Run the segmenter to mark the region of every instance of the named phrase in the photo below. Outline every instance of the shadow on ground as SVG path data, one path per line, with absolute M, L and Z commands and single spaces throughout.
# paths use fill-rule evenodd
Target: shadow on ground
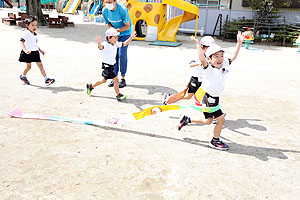
M 227 142 L 230 148 L 227 152 L 227 153 L 238 154 L 255 157 L 256 158 L 263 161 L 267 161 L 270 157 L 281 159 L 288 159 L 288 157 L 284 154 L 285 152 L 296 153 L 300 154 L 300 151 L 293 150 L 279 149 L 274 148 L 258 147 L 239 144 L 231 141 L 225 138 L 223 138 L 225 140 L 230 142 Z M 93 125 L 94 127 L 101 128 L 101 129 L 127 133 L 144 136 L 147 137 L 151 137 L 155 138 L 162 139 L 172 140 L 185 143 L 196 145 L 207 148 L 211 148 L 207 145 L 209 141 L 204 141 L 190 138 L 186 138 L 180 139 L 172 137 L 155 134 L 137 131 L 133 130 L 129 130 L 121 128 L 107 127 L 105 126 Z
M 56 94 L 62 92 L 70 92 L 68 91 L 75 92 L 81 92 L 85 90 L 81 89 L 78 89 L 66 86 L 53 87 L 51 86 L 48 87 L 44 86 L 32 85 L 32 84 L 29 86 L 36 87 L 38 89 L 48 90 L 52 91 L 52 93 Z

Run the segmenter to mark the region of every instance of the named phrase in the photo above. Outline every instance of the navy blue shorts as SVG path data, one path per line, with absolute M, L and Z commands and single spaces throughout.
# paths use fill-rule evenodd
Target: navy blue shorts
M 102 63 L 102 67 L 103 71 L 102 72 L 102 76 L 103 76 L 105 80 L 110 79 L 112 79 L 116 77 L 116 74 L 114 72 L 114 65 L 110 65 L 105 63 Z
M 207 92 L 202 99 L 202 104 L 207 106 L 208 107 L 214 107 L 219 105 L 219 97 L 214 97 L 210 96 Z M 206 119 L 211 118 L 216 118 L 220 117 L 223 113 L 221 109 L 220 109 L 216 111 L 211 113 L 205 112 L 203 112 L 204 115 Z

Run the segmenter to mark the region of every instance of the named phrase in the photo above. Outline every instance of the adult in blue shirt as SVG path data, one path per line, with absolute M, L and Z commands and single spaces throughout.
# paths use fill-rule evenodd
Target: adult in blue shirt
M 132 31 L 131 28 L 131 21 L 129 16 L 128 9 L 123 5 L 116 2 L 118 0 L 106 0 L 105 3 L 106 3 L 105 7 L 103 11 L 103 17 L 108 27 L 114 27 L 120 34 L 118 38 L 118 41 L 123 42 L 127 40 L 130 36 Z M 119 83 L 119 87 L 122 88 L 126 86 L 125 76 L 127 69 L 127 53 L 128 45 L 126 46 L 118 48 L 118 52 L 116 58 L 116 63 L 114 66 L 114 71 L 117 76 L 120 68 L 121 76 L 122 77 L 120 82 Z M 113 80 L 109 85 L 109 87 L 113 87 Z

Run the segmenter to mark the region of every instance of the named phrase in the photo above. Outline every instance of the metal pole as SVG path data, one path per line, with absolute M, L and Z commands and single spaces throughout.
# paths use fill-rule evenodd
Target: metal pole
M 198 22 L 198 17 L 200 16 L 196 16 L 196 20 L 195 29 L 195 39 L 197 36 L 197 30 L 198 30 L 197 26 Z
M 284 16 L 283 18 L 284 26 L 284 30 L 283 35 L 284 33 L 283 38 L 283 46 L 285 46 L 286 41 L 285 43 L 286 39 L 286 21 Z

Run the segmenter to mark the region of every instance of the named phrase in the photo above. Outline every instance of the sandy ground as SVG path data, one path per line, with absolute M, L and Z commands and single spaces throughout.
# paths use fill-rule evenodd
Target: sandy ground
M 300 101 L 300 55 L 294 48 L 255 46 L 264 52 L 242 49 L 227 78 L 225 90 L 221 98 L 221 109 L 227 113 L 225 126 L 222 131 L 222 138 L 231 148 L 226 152 L 208 148 L 208 142 L 212 137 L 213 125 L 205 126 L 193 124 L 178 131 L 176 127 L 178 123 L 180 113 L 184 112 L 193 116 L 201 116 L 198 112 L 179 110 L 166 112 L 116 127 L 92 126 L 68 123 L 10 118 L 7 113 L 18 106 L 24 113 L 43 114 L 76 118 L 99 119 L 135 112 L 148 107 L 161 104 L 164 93 L 174 93 L 183 89 L 189 80 L 190 74 L 187 63 L 196 57 L 195 47 L 187 35 L 179 35 L 178 40 L 182 45 L 176 48 L 147 45 L 150 42 L 134 41 L 129 45 L 128 58 L 127 87 L 120 90 L 129 97 L 125 103 L 117 102 L 113 90 L 105 85 L 97 87 L 90 98 L 86 93 L 86 83 L 98 80 L 101 74 L 101 54 L 93 40 L 96 34 L 103 34 L 107 28 L 104 24 L 80 23 L 80 16 L 70 16 L 77 21 L 75 28 L 51 29 L 44 27 L 39 27 L 39 46 L 47 53 L 42 59 L 48 76 L 57 79 L 54 85 L 46 87 L 38 69 L 34 64 L 27 77 L 33 85 L 26 86 L 19 80 L 19 76 L 25 68 L 24 64 L 18 62 L 20 48 L 19 39 L 24 29 L 0 24 L 1 105 L 0 128 L 0 200 L 46 200 L 69 199 L 106 200 L 111 199 L 166 200 L 225 199 L 299 199 L 300 170 L 300 111 L 298 105 Z M 229 57 L 236 44 L 220 41 L 216 42 L 224 47 Z M 180 105 L 193 105 L 193 101 L 180 101 Z M 0 10 L 0 17 L 6 16 L 8 10 Z

